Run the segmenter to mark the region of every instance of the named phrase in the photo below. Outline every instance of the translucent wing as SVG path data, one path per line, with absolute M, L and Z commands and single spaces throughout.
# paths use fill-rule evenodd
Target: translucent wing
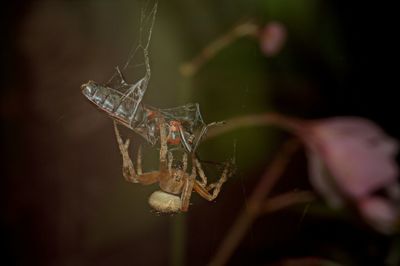
M 151 73 L 150 68 L 148 52 L 157 9 L 157 2 L 146 16 L 146 9 L 142 9 L 140 21 L 140 29 L 138 45 L 131 51 L 127 61 L 121 69 L 117 67 L 115 73 L 108 82 L 104 85 L 91 81 L 82 85 L 82 92 L 88 100 L 95 104 L 100 109 L 104 111 L 110 116 L 129 128 L 133 129 L 138 122 L 139 124 L 143 113 L 142 100 L 147 88 Z M 138 63 L 137 60 L 144 67 L 144 73 L 139 75 L 132 83 L 127 81 L 123 76 L 123 72 L 132 70 L 133 63 Z M 143 59 L 139 60 L 140 56 Z
M 185 131 L 192 134 L 199 130 L 201 130 L 205 125 L 200 112 L 199 103 L 190 103 L 182 106 L 165 109 L 160 109 L 159 112 L 165 116 L 166 121 L 179 121 Z
M 202 118 L 198 103 L 190 103 L 185 105 L 166 109 L 160 109 L 145 105 L 141 105 L 140 108 L 145 115 L 141 116 L 138 121 L 132 129 L 143 137 L 152 145 L 154 145 L 159 142 L 159 125 L 156 117 L 162 117 L 165 123 L 169 125 L 173 122 L 178 122 L 181 128 L 181 137 L 183 142 L 181 147 L 177 146 L 172 149 L 182 148 L 188 151 L 192 150 L 196 140 L 206 126 Z

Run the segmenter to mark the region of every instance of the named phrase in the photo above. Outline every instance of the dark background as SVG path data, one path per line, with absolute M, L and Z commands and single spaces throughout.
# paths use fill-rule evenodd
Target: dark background
M 167 265 L 172 264 L 203 265 L 209 262 L 220 242 L 248 197 L 261 174 L 288 135 L 277 129 L 260 127 L 239 130 L 203 144 L 201 153 L 204 159 L 223 161 L 231 156 L 233 139 L 237 140 L 238 173 L 226 185 L 215 203 L 209 203 L 194 195 L 193 204 L 187 214 L 170 217 L 154 215 L 147 204 L 147 196 L 157 188 L 126 184 L 121 175 L 121 162 L 114 138 L 110 119 L 91 106 L 80 93 L 80 85 L 90 79 L 104 83 L 111 75 L 114 66 L 123 63 L 135 37 L 141 3 L 126 1 L 10 1 L 1 7 L 1 48 L 2 60 L 0 96 L 1 142 L 1 265 Z M 400 136 L 398 118 L 397 30 L 393 6 L 342 1 L 255 1 L 176 1 L 160 1 L 150 56 L 153 76 L 144 101 L 158 107 L 169 107 L 199 101 L 206 122 L 222 120 L 246 114 L 259 113 L 273 110 L 304 118 L 319 118 L 339 115 L 364 116 L 381 125 L 388 134 L 396 138 Z M 268 265 L 291 257 L 317 256 L 348 265 L 383 265 L 394 239 L 374 232 L 352 214 L 332 212 L 319 200 L 303 215 L 304 206 L 281 211 L 258 219 L 231 259 L 231 265 L 258 264 Z M 264 58 L 255 39 L 245 38 L 237 41 L 213 59 L 190 80 L 181 77 L 178 70 L 180 65 L 194 56 L 206 45 L 238 23 L 250 19 L 262 24 L 277 19 L 287 27 L 288 40 L 281 53 L 272 58 Z M 302 151 L 295 155 L 274 193 L 295 189 L 308 189 L 306 160 Z M 149 158 L 148 169 L 156 168 L 155 159 Z M 208 165 L 212 178 L 219 174 Z

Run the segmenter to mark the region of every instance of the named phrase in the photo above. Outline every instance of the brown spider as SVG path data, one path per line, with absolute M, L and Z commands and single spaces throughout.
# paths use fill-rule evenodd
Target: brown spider
M 128 151 L 130 140 L 123 141 L 118 129 L 116 122 L 114 120 L 114 126 L 116 137 L 123 161 L 123 176 L 128 182 L 137 183 L 148 185 L 158 182 L 161 190 L 153 192 L 149 198 L 149 204 L 157 211 L 164 213 L 173 213 L 181 211 L 185 212 L 189 209 L 190 197 L 194 189 L 200 196 L 210 201 L 214 200 L 218 195 L 223 184 L 233 173 L 230 169 L 230 163 L 226 163 L 224 169 L 220 178 L 217 182 L 207 185 L 207 179 L 199 161 L 193 151 L 189 154 L 191 158 L 191 173 L 187 173 L 188 163 L 188 153 L 184 152 L 182 160 L 182 169 L 173 166 L 173 158 L 172 153 L 168 151 L 168 143 L 175 142 L 174 137 L 175 130 L 174 125 L 168 125 L 162 116 L 157 116 L 157 122 L 160 132 L 160 153 L 159 170 L 143 173 L 142 168 L 141 147 L 138 148 L 136 171 Z M 197 174 L 201 177 L 201 182 L 196 180 Z M 170 129 L 168 135 L 166 128 Z

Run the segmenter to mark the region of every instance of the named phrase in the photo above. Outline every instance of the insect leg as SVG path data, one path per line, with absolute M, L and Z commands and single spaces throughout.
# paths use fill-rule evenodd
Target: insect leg
M 224 121 L 220 122 L 213 122 L 205 126 L 202 130 L 200 134 L 195 143 L 194 148 L 193 150 L 196 151 L 198 146 L 201 141 L 201 140 L 207 132 L 209 128 L 213 126 L 217 126 L 221 125 L 225 123 Z
M 124 77 L 118 66 L 116 68 L 117 73 L 119 76 L 121 80 L 121 84 L 123 85 L 127 85 L 127 82 L 126 82 Z
M 184 131 L 183 132 L 182 126 L 178 125 L 180 136 L 182 143 L 187 153 L 191 153 L 192 151 L 192 149 L 188 141 L 185 136 Z

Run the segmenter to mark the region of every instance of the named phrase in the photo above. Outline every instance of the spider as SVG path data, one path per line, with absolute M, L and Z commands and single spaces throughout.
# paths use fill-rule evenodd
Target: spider
M 168 125 L 162 116 L 157 116 L 157 124 L 159 128 L 160 139 L 159 170 L 143 173 L 142 168 L 142 161 L 141 148 L 140 146 L 137 153 L 136 170 L 130 156 L 128 150 L 130 143 L 130 139 L 123 141 L 117 126 L 117 122 L 114 121 L 114 126 L 116 138 L 123 161 L 123 176 L 128 182 L 137 183 L 144 185 L 150 185 L 158 182 L 161 189 L 152 193 L 149 199 L 149 203 L 152 208 L 161 213 L 171 213 L 184 212 L 188 211 L 191 195 L 194 190 L 202 197 L 209 201 L 213 201 L 218 195 L 222 186 L 233 173 L 230 162 L 226 163 L 220 178 L 217 182 L 207 185 L 207 178 L 194 152 L 189 153 L 191 161 L 191 172 L 187 173 L 188 163 L 188 152 L 183 153 L 182 163 L 182 167 L 173 167 L 173 157 L 172 153 L 168 151 L 168 143 L 175 142 L 174 137 L 176 132 L 176 128 L 171 127 L 171 123 Z M 196 180 L 197 174 L 202 181 Z M 169 135 L 167 132 L 167 127 L 169 130 Z

